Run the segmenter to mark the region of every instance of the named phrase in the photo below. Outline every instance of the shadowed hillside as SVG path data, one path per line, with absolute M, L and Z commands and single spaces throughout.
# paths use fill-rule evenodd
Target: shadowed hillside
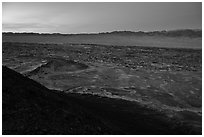
M 65 94 L 60 92 L 48 90 L 48 89 L 32 80 L 22 76 L 22 75 L 3 66 L 2 71 L 3 76 L 2 105 L 2 133 L 5 134 L 200 134 L 200 131 L 181 123 L 175 119 L 171 119 L 156 111 L 139 106 L 137 103 L 116 99 L 111 99 L 103 97 L 99 97 L 90 95 L 70 94 Z
M 3 66 L 3 124 L 2 133 L 5 134 L 111 134 L 113 130 L 102 122 L 97 118 L 85 110 L 80 106 L 71 101 L 63 95 L 49 90 L 34 81 L 27 78 Z

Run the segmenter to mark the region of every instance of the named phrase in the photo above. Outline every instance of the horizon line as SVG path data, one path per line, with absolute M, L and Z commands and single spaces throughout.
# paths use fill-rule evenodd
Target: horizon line
M 196 28 L 196 29 L 189 28 L 191 29 L 174 29 L 164 30 L 166 29 L 161 30 L 145 31 L 137 30 L 139 31 L 124 30 L 117 30 L 109 31 L 93 32 L 89 32 L 73 33 L 68 33 L 52 32 L 40 32 L 24 31 L 2 31 L 2 33 L 17 33 L 21 34 L 26 33 L 43 34 L 55 34 L 64 35 L 68 35 L 83 34 L 102 34 L 106 33 L 121 32 L 129 32 L 136 33 L 141 32 L 145 33 L 156 32 L 166 32 L 175 31 L 190 30 L 197 31 L 195 30 L 200 31 L 202 31 L 202 27 L 201 29 Z

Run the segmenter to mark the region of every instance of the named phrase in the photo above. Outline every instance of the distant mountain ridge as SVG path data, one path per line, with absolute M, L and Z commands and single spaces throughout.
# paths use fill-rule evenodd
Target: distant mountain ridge
M 105 32 L 101 33 L 73 34 L 48 33 L 14 33 L 10 32 L 4 33 L 3 31 L 2 38 L 2 42 L 10 42 L 31 43 L 44 43 L 51 44 L 49 43 L 60 44 L 70 43 L 73 44 L 91 44 L 106 45 L 129 46 L 135 46 L 154 47 L 177 48 L 192 48 L 201 49 L 202 47 L 202 30 L 196 30 L 187 29 L 183 30 L 161 31 L 144 32 L 140 31 L 139 32 L 127 31 L 121 31 Z
M 4 32 L 1 34 L 6 35 L 56 35 L 65 36 L 82 35 L 119 35 L 123 36 L 122 35 L 126 36 L 127 35 L 144 36 L 159 36 L 176 37 L 202 37 L 202 30 L 198 29 L 181 29 L 179 30 L 173 30 L 165 31 L 167 30 L 159 31 L 151 31 L 147 32 L 141 31 L 134 32 L 136 31 L 114 31 L 110 32 L 92 33 L 88 33 L 70 34 L 52 33 L 43 33 L 25 32 L 20 33 L 18 32 Z

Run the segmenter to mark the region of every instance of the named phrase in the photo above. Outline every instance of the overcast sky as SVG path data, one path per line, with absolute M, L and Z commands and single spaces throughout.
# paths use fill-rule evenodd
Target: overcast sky
M 140 31 L 166 30 L 179 29 L 186 29 L 190 28 L 195 29 L 202 29 L 202 3 L 134 3 L 68 3 L 30 3 L 7 3 L 3 2 L 3 15 L 2 19 L 3 27 L 3 31 L 28 32 L 50 32 L 69 33 L 102 32 L 119 30 Z

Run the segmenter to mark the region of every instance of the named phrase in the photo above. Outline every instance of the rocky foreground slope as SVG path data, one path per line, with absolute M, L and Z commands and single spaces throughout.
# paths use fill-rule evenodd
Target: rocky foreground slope
M 2 71 L 3 86 L 2 91 L 2 134 L 6 135 L 7 134 L 201 134 L 201 128 L 192 128 L 191 126 L 176 119 L 172 119 L 159 112 L 140 106 L 137 103 L 118 99 L 113 99 L 90 95 L 70 94 L 66 94 L 49 90 L 43 86 L 32 80 L 27 78 L 16 72 L 3 66 Z

